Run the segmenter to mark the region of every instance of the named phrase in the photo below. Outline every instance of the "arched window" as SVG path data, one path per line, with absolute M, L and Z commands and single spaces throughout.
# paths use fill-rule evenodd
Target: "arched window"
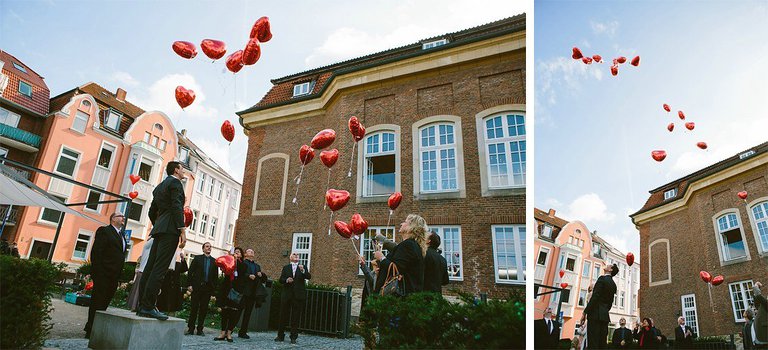
M 153 132 L 160 136 L 162 136 L 164 130 L 162 125 L 158 123 L 155 123 L 153 127 Z
M 751 207 L 752 218 L 754 223 L 754 232 L 758 247 L 761 254 L 768 254 L 768 200 L 756 204 Z
M 420 187 L 422 192 L 430 192 L 453 191 L 458 190 L 457 173 L 457 154 L 454 127 L 454 123 L 439 123 L 425 126 L 420 129 L 419 148 L 421 161 L 420 164 Z
M 499 188 L 524 187 L 526 182 L 526 145 L 525 116 L 519 112 L 503 112 L 491 116 L 484 119 L 485 145 L 489 185 L 490 189 Z
M 396 146 L 395 133 L 391 131 L 382 131 L 370 135 L 365 138 L 364 151 L 364 157 L 362 173 L 363 175 L 363 197 L 380 196 L 387 196 L 396 191 Z
M 728 213 L 718 217 L 716 221 L 717 223 L 716 231 L 718 232 L 718 238 L 722 255 L 722 261 L 728 261 L 747 257 L 746 248 L 741 230 L 741 226 L 737 217 L 736 213 Z

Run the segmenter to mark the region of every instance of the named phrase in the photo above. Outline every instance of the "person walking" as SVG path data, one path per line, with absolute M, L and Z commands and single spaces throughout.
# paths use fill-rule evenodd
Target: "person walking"
M 290 256 L 290 263 L 284 266 L 281 273 L 280 281 L 283 286 L 281 298 L 281 307 L 278 334 L 274 341 L 284 341 L 286 324 L 290 318 L 290 340 L 291 344 L 296 344 L 298 336 L 298 326 L 304 309 L 306 297 L 306 280 L 311 279 L 311 275 L 308 269 L 299 263 L 299 258 L 298 253 L 292 252 Z
M 158 299 L 157 306 L 159 311 L 166 313 L 170 316 L 174 316 L 177 311 L 181 310 L 183 297 L 182 296 L 183 292 L 182 291 L 180 282 L 181 274 L 188 272 L 188 266 L 183 251 L 180 251 L 177 256 L 177 259 L 172 260 L 164 279 Z
M 202 245 L 203 254 L 195 256 L 190 265 L 188 276 L 188 289 L 191 293 L 191 298 L 190 314 L 188 322 L 188 329 L 186 333 L 188 335 L 194 334 L 195 324 L 197 328 L 197 336 L 204 336 L 203 327 L 208 310 L 208 306 L 212 295 L 216 289 L 216 284 L 218 277 L 215 259 L 210 255 L 212 247 L 211 243 L 207 242 Z
M 375 258 L 379 261 L 379 265 L 383 275 L 389 278 L 389 268 L 391 264 L 395 264 L 400 274 L 404 277 L 401 285 L 404 295 L 424 291 L 424 260 L 427 250 L 427 234 L 428 228 L 425 220 L 421 217 L 415 214 L 410 214 L 400 226 L 399 232 L 404 239 L 385 257 L 381 251 L 374 252 Z
M 125 258 L 126 243 L 121 233 L 124 220 L 123 213 L 111 213 L 110 218 L 110 225 L 99 227 L 96 232 L 90 257 L 91 265 L 91 277 L 93 281 L 93 290 L 88 311 L 88 319 L 85 325 L 85 338 L 90 338 L 91 331 L 97 310 L 106 310 L 114 296 L 118 286 L 118 279 L 121 274 Z
M 253 309 L 261 306 L 265 299 L 266 295 L 266 289 L 263 284 L 267 281 L 267 275 L 262 271 L 260 265 L 254 261 L 254 250 L 249 248 L 245 252 L 245 258 L 243 262 L 246 268 L 245 278 L 243 280 L 244 285 L 243 288 L 242 311 L 242 319 L 238 334 L 238 338 L 250 339 L 248 332 L 249 322 Z
M 447 270 L 447 261 L 438 250 L 441 244 L 441 238 L 436 232 L 430 232 L 428 236 L 428 248 L 424 260 L 425 269 L 424 274 L 424 290 L 440 294 L 442 294 L 442 286 L 449 284 L 449 278 Z
M 246 277 L 246 267 L 242 262 L 243 252 L 240 247 L 236 247 L 233 253 L 235 260 L 235 269 L 230 276 L 225 274 L 223 282 L 220 286 L 216 300 L 217 306 L 221 308 L 221 332 L 219 336 L 213 339 L 216 341 L 224 341 L 233 342 L 232 332 L 239 319 L 244 285 L 244 280 Z
M 592 294 L 585 308 L 581 320 L 581 324 L 588 319 L 587 334 L 588 349 L 606 349 L 607 343 L 608 325 L 610 321 L 610 316 L 609 314 L 617 288 L 613 280 L 613 276 L 617 274 L 619 269 L 616 264 L 610 265 L 606 264 L 603 270 L 604 275 L 600 276 L 595 283 Z

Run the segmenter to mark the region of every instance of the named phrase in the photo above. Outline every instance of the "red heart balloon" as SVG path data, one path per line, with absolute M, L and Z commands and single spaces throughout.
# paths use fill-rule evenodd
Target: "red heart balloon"
M 670 112 L 671 110 L 670 106 L 669 105 L 665 103 L 664 105 L 663 103 L 663 108 L 666 112 Z
M 234 138 L 234 136 L 235 132 L 234 127 L 230 122 L 229 120 L 225 120 L 222 125 L 221 128 L 221 133 L 224 138 L 225 139 L 231 143 Z
M 693 122 L 687 122 L 686 121 L 685 126 L 688 130 L 693 130 L 695 127 L 695 123 Z
M 303 145 L 300 149 L 300 160 L 302 164 L 306 165 L 311 162 L 315 155 L 314 149 L 307 145 Z
M 193 103 L 195 99 L 195 93 L 192 89 L 187 89 L 181 86 L 177 86 L 175 92 L 175 97 L 179 105 L 182 109 L 187 107 Z
M 334 221 L 334 226 L 338 234 L 347 239 L 351 238 L 353 235 L 353 233 L 350 228 L 348 224 L 342 221 Z
M 590 57 L 582 57 L 582 62 L 588 65 L 592 63 L 593 59 Z
M 678 111 L 678 115 L 681 120 L 685 120 L 685 116 L 683 112 L 684 111 Z
M 311 142 L 311 147 L 315 149 L 322 149 L 328 147 L 334 143 L 336 136 L 336 132 L 332 129 L 324 129 L 317 133 L 313 138 Z
M 138 192 L 136 191 L 131 191 L 133 192 L 129 192 L 128 194 L 131 199 L 133 199 L 137 198 L 138 194 Z
M 561 269 L 559 272 L 560 279 L 561 278 L 564 276 L 565 272 L 565 271 Z
M 602 63 L 602 58 L 601 56 L 596 54 L 597 55 L 593 55 L 592 58 L 595 63 Z
M 705 283 L 709 283 L 710 282 L 712 278 L 710 274 L 708 272 L 704 271 L 700 271 L 700 277 Z
M 395 210 L 400 204 L 402 199 L 402 194 L 399 192 L 394 192 L 388 199 L 388 205 L 391 210 Z
M 632 266 L 634 262 L 635 257 L 634 257 L 633 253 L 629 252 L 626 256 L 626 261 L 629 266 Z
M 698 142 L 697 145 L 700 149 L 707 149 L 708 147 L 707 143 L 705 142 Z
M 184 41 L 175 41 L 172 45 L 173 51 L 180 56 L 187 59 L 193 59 L 197 54 L 196 48 L 194 44 L 190 42 Z
M 130 174 L 132 175 L 129 175 L 129 178 L 132 183 L 132 184 L 136 184 L 142 178 L 139 176 L 134 174 Z
M 184 223 L 185 227 L 189 227 L 191 224 L 194 218 L 194 216 L 193 212 L 189 207 L 185 207 L 184 210 Z
M 651 152 L 652 154 L 652 158 L 658 162 L 659 162 L 663 161 L 666 157 L 667 155 L 665 151 L 661 150 L 655 150 Z
M 580 49 L 576 47 L 573 47 L 572 52 L 572 58 L 575 59 L 579 59 L 583 58 L 583 55 Z
M 320 158 L 322 162 L 326 167 L 330 168 L 337 162 L 339 155 L 339 151 L 336 149 L 331 149 L 333 150 L 322 151 L 320 155 Z
M 567 288 L 569 284 L 564 282 L 562 283 L 560 283 L 561 288 L 563 288 L 563 289 Z
M 348 123 L 348 127 L 355 140 L 355 141 L 359 141 L 364 137 L 365 133 L 365 129 L 364 127 L 356 116 L 352 116 L 349 120 Z
M 235 257 L 226 253 L 225 255 L 218 257 L 215 261 L 216 265 L 227 275 L 233 275 L 235 268 Z
M 622 56 L 621 56 L 617 58 L 616 57 L 616 61 L 620 64 L 624 64 L 627 60 L 626 57 Z
M 618 74 L 618 66 L 614 64 L 615 65 L 612 65 L 610 69 L 613 76 L 617 76 Z
M 745 200 L 748 196 L 748 192 L 746 191 L 741 191 L 737 193 L 737 195 L 740 199 Z
M 674 130 L 674 125 L 675 127 L 674 123 L 669 123 L 667 127 L 668 131 L 671 132 Z
M 244 67 L 242 60 L 243 50 L 238 50 L 228 56 L 226 60 L 226 65 L 227 69 L 234 73 L 238 72 Z
M 253 65 L 259 60 L 261 52 L 260 45 L 258 39 L 255 38 L 250 40 L 246 45 L 245 49 L 243 50 L 242 61 L 243 65 Z
M 332 211 L 336 211 L 344 207 L 350 199 L 350 195 L 348 191 L 342 190 L 329 189 L 326 193 L 326 202 L 328 206 Z
M 362 140 L 364 137 L 366 133 L 366 130 L 364 126 L 362 125 L 361 124 L 357 131 L 357 134 L 353 135 L 353 137 L 356 142 Z
M 258 19 L 253 26 L 250 34 L 250 38 L 257 38 L 260 43 L 268 42 L 272 37 L 269 18 L 265 16 Z
M 631 65 L 635 66 L 639 66 L 640 62 L 640 56 L 637 56 L 633 58 L 631 62 Z
M 368 224 L 366 220 L 359 214 L 355 213 L 352 217 L 350 221 L 349 226 L 353 234 L 359 235 L 365 232 L 368 228 Z
M 94 283 L 93 281 L 89 281 L 85 286 L 85 290 L 88 291 L 93 289 Z
M 724 277 L 721 275 L 719 275 L 712 278 L 711 283 L 713 286 L 717 286 L 723 283 L 724 281 Z
M 211 39 L 204 39 L 201 43 L 201 48 L 205 55 L 214 60 L 222 58 L 226 53 L 226 44 L 222 41 Z

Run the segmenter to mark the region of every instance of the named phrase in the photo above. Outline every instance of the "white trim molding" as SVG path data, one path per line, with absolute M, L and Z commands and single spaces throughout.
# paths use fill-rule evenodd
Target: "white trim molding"
M 669 239 L 664 238 L 662 239 L 657 239 L 650 243 L 648 247 L 648 259 L 649 272 L 648 276 L 649 280 L 649 285 L 650 287 L 672 283 L 671 266 L 671 258 L 670 243 Z M 667 269 L 668 277 L 666 280 L 653 281 L 652 276 L 654 275 L 653 270 L 652 263 L 653 259 L 652 254 L 652 249 L 654 245 L 662 243 L 666 244 Z
M 747 209 L 753 235 L 759 256 L 762 257 L 768 257 L 768 251 L 762 247 L 759 229 L 757 225 L 757 219 L 754 215 L 754 210 L 753 208 L 762 203 L 768 201 L 768 196 L 764 196 L 755 199 L 747 204 Z M 765 212 L 766 218 L 764 218 L 768 224 L 768 211 Z
M 503 112 L 517 112 L 521 113 L 525 116 L 526 108 L 526 104 L 508 104 L 497 106 L 483 110 L 475 115 L 475 120 L 480 174 L 481 190 L 482 197 L 521 195 L 525 194 L 526 186 L 510 188 L 496 189 L 490 189 L 488 175 L 487 153 L 485 145 L 486 141 L 486 136 L 484 122 L 483 120 L 491 115 Z M 526 116 L 526 124 L 529 122 Z M 527 134 L 525 139 L 527 141 Z
M 713 230 L 719 258 L 720 266 L 724 266 L 736 264 L 751 260 L 749 249 L 747 242 L 743 223 L 741 218 L 741 214 L 739 208 L 728 208 L 717 213 L 712 216 Z M 744 247 L 745 257 L 741 257 L 728 260 L 725 260 L 723 249 L 722 235 L 718 225 L 718 219 L 728 214 L 734 214 L 738 223 L 739 227 L 738 227 Z
M 355 193 L 357 203 L 386 202 L 388 199 L 388 195 L 363 197 L 363 173 L 365 157 L 366 140 L 369 135 L 380 132 L 388 131 L 395 133 L 395 192 L 401 192 L 401 181 L 402 175 L 401 171 L 402 149 L 401 143 L 402 143 L 401 129 L 399 125 L 391 124 L 378 124 L 368 128 L 366 132 L 366 137 L 358 142 L 357 156 L 356 181 L 357 185 Z
M 261 158 L 258 163 L 256 177 L 255 188 L 253 197 L 252 216 L 262 215 L 260 216 L 269 215 L 283 215 L 284 213 L 286 192 L 288 180 L 288 176 L 290 161 L 290 155 L 283 153 L 272 153 Z M 284 159 L 283 179 L 281 191 L 280 209 L 264 210 L 256 210 L 260 185 L 260 181 L 262 173 L 262 166 L 263 162 L 275 158 Z
M 412 165 L 413 195 L 416 200 L 442 199 L 453 198 L 466 198 L 466 192 L 464 162 L 464 149 L 462 132 L 461 117 L 452 115 L 438 115 L 429 117 L 419 120 L 412 124 Z M 454 128 L 454 143 L 456 150 L 455 158 L 456 160 L 456 174 L 457 188 L 454 190 L 446 190 L 438 192 L 426 193 L 421 192 L 421 146 L 420 128 L 441 122 L 452 123 Z

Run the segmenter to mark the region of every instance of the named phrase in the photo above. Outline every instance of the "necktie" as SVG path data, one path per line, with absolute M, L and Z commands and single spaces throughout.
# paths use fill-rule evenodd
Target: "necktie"
M 551 335 L 552 329 L 552 325 L 550 320 L 547 320 L 547 325 L 548 331 Z
M 208 282 L 209 264 L 209 260 L 206 256 L 204 259 L 204 282 Z

